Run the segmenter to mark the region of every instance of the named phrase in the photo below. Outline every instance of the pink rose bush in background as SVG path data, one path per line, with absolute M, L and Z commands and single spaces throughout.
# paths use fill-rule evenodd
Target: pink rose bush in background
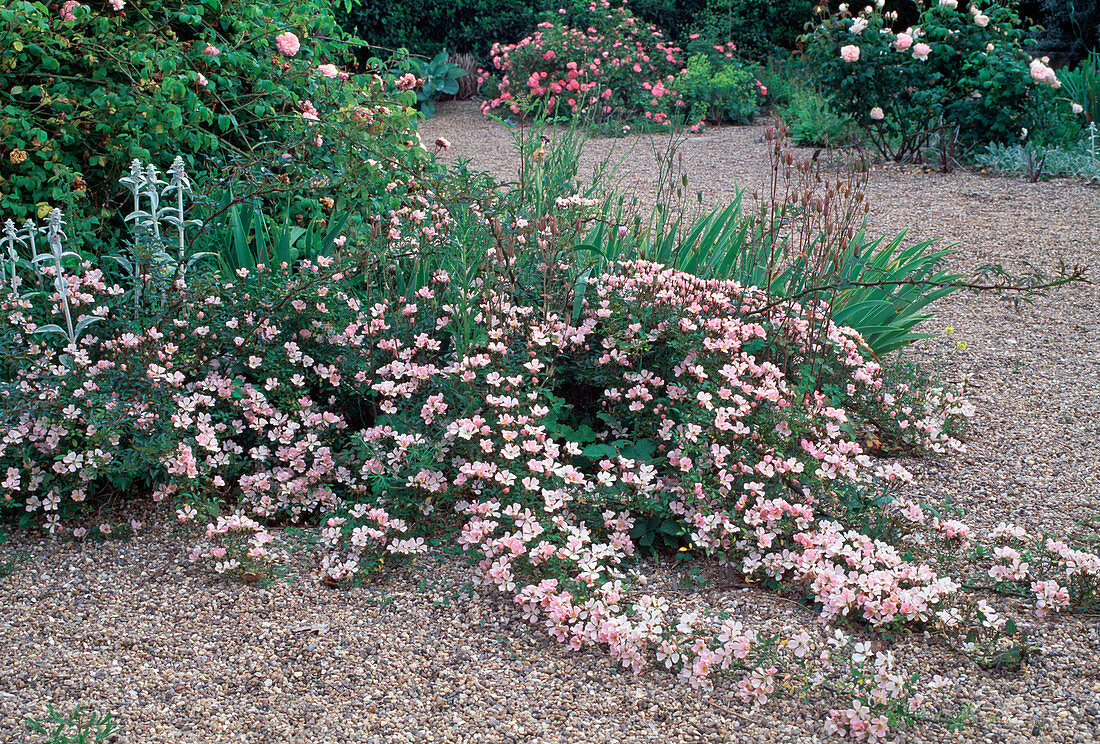
M 588 113 L 600 120 L 612 118 L 627 119 L 641 116 L 658 124 L 667 123 L 671 112 L 676 106 L 675 95 L 666 89 L 685 66 L 682 50 L 666 41 L 655 27 L 646 27 L 624 8 L 612 8 L 607 0 L 601 0 L 589 10 L 603 9 L 607 20 L 601 27 L 573 28 L 550 22 L 541 22 L 535 33 L 515 44 L 494 46 L 492 53 L 493 69 L 500 77 L 498 94 L 481 105 L 485 112 L 503 110 L 514 114 L 531 105 L 539 112 L 573 114 Z
M 925 6 L 913 27 L 896 27 L 896 13 L 869 6 L 858 12 L 845 6 L 836 14 L 825 13 L 809 38 L 809 56 L 834 109 L 861 127 L 883 156 L 897 160 L 920 160 L 931 147 L 948 151 L 1016 141 L 1024 128 L 1035 132 L 1056 107 L 1050 91 L 1060 86 L 1054 71 L 1041 60 L 1032 60 L 1023 48 L 1024 37 L 1019 16 L 1012 10 L 996 3 L 970 3 L 965 10 L 956 3 L 938 3 Z M 866 111 L 879 108 L 884 116 L 867 129 Z

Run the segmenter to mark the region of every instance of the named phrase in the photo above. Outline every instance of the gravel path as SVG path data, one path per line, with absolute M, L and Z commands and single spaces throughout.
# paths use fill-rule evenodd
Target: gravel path
M 832 700 L 778 700 L 757 711 L 743 707 L 722 683 L 712 693 L 699 693 L 666 674 L 651 672 L 640 679 L 617 671 L 601 652 L 569 653 L 528 628 L 504 602 L 472 592 L 463 566 L 447 556 L 431 556 L 407 571 L 348 592 L 326 589 L 311 576 L 307 550 L 295 555 L 287 582 L 264 589 L 220 583 L 187 564 L 185 544 L 155 525 L 130 542 L 75 546 L 19 534 L 0 547 L 0 561 L 24 551 L 30 559 L 0 582 L 0 742 L 32 741 L 19 721 L 51 704 L 66 712 L 78 704 L 117 715 L 125 742 L 670 742 L 806 742 L 826 740 L 819 728 Z M 965 456 L 911 462 L 927 499 L 950 495 L 976 527 L 1011 519 L 1027 528 L 1064 532 L 1100 509 L 1100 305 L 1100 286 L 1077 285 L 1017 311 L 995 298 L 958 295 L 940 301 L 934 331 L 951 324 L 957 333 L 923 343 L 917 353 L 949 379 L 970 375 L 969 393 L 979 410 Z M 1100 268 L 1100 190 L 1068 182 L 1030 184 L 1017 180 L 886 167 L 871 175 L 872 232 L 889 234 L 908 226 L 912 240 L 935 237 L 958 244 L 954 265 L 965 270 L 989 262 L 1057 269 L 1059 259 Z M 901 637 L 892 647 L 908 668 L 951 678 L 955 699 L 975 704 L 976 720 L 958 735 L 932 725 L 904 731 L 899 741 L 1092 742 L 1100 739 L 1100 618 L 1080 617 L 1038 621 L 1016 601 L 995 599 L 1026 626 L 1043 652 L 1019 674 L 985 672 L 919 637 Z M 761 127 L 719 129 L 688 139 L 681 149 L 694 186 L 714 201 L 760 181 L 764 159 Z M 441 135 L 453 142 L 448 158 L 471 158 L 473 165 L 510 178 L 516 167 L 507 134 L 468 103 L 443 104 L 422 130 L 426 143 Z M 728 590 L 705 594 L 758 627 L 814 627 L 813 614 L 784 600 L 754 591 Z M 624 163 L 623 178 L 642 185 L 654 181 L 653 154 L 642 144 Z M 626 140 L 595 140 L 583 172 L 613 147 L 623 152 Z M 651 582 L 696 603 L 661 569 L 652 569 Z M 148 514 L 146 525 L 165 521 L 164 515 Z

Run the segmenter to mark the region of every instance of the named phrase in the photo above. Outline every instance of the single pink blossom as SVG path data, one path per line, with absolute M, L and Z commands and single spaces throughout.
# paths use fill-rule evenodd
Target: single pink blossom
M 324 77 L 333 78 L 339 76 L 339 69 L 333 64 L 323 64 L 318 66 L 318 70 Z
M 121 12 L 124 8 L 126 4 L 125 0 L 110 0 L 110 4 L 113 10 L 117 12 Z
M 898 51 L 903 51 L 913 45 L 913 37 L 906 33 L 899 33 L 893 44 Z
M 285 32 L 276 36 L 275 41 L 277 50 L 285 56 L 293 56 L 297 54 L 300 49 L 300 42 L 298 37 L 292 32 Z
M 208 86 L 208 79 L 200 71 L 197 75 L 197 82 L 199 86 L 204 87 Z
M 927 44 L 923 42 L 918 42 L 913 47 L 912 53 L 914 58 L 923 61 L 927 60 L 932 48 Z
M 202 53 L 209 56 L 216 56 L 220 55 L 220 50 L 215 46 L 209 43 L 204 49 Z
M 846 45 L 841 48 L 841 57 L 846 62 L 853 63 L 859 60 L 860 56 L 860 48 L 855 45 Z
M 879 107 L 875 107 L 871 109 L 870 114 L 871 119 L 878 121 L 884 120 L 885 116 L 883 110 Z

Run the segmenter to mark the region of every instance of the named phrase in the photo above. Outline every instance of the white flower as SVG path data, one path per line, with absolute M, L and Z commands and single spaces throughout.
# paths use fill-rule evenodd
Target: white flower
M 854 20 L 854 21 L 849 29 L 851 33 L 859 35 L 867 26 L 868 22 L 865 18 L 861 17 Z
M 957 9 L 958 5 L 958 0 L 940 0 L 939 5 L 947 7 L 953 9 Z
M 1083 107 L 1080 103 L 1073 102 L 1071 105 L 1071 109 L 1074 115 L 1080 114 L 1084 111 Z

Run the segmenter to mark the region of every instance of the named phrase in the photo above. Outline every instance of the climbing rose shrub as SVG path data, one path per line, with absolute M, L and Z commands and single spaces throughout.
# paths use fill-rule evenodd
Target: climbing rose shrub
M 916 160 L 935 135 L 955 138 L 962 149 L 972 149 L 992 142 L 1011 143 L 1035 128 L 1053 102 L 1052 89 L 1059 85 L 1056 75 L 1041 60 L 1032 60 L 1024 49 L 1024 33 L 1018 13 L 999 2 L 961 3 L 932 3 L 926 4 L 913 27 L 896 28 L 896 13 L 868 6 L 855 15 L 845 3 L 836 14 L 825 15 L 807 39 L 809 57 L 833 108 L 861 127 L 884 156 L 899 160 Z
M 101 2 L 53 4 L 18 0 L 0 6 L 0 28 L 4 28 L 4 51 L 0 71 L 0 214 L 21 224 L 26 218 L 43 218 L 55 207 L 63 208 L 74 240 L 90 251 L 110 250 L 126 236 L 118 210 L 119 182 L 134 157 L 143 161 L 180 154 L 196 178 L 215 173 L 218 165 L 265 156 L 276 164 L 283 153 L 295 154 L 295 162 L 311 160 L 315 172 L 346 170 L 328 150 L 334 143 L 333 133 L 320 131 L 342 110 L 345 122 L 358 105 L 380 121 L 392 122 L 398 107 L 392 105 L 387 117 L 372 114 L 379 96 L 369 91 L 370 75 L 351 80 L 344 67 L 350 60 L 344 38 L 327 4 L 310 1 L 296 3 L 158 0 L 113 4 Z M 364 149 L 374 161 L 385 161 L 384 150 L 363 137 L 355 144 L 362 162 Z M 297 202 L 324 196 L 309 194 L 308 177 L 296 191 Z M 361 112 L 362 129 L 373 126 Z M 344 128 L 360 131 L 353 121 Z M 363 182 L 361 173 L 348 182 Z

